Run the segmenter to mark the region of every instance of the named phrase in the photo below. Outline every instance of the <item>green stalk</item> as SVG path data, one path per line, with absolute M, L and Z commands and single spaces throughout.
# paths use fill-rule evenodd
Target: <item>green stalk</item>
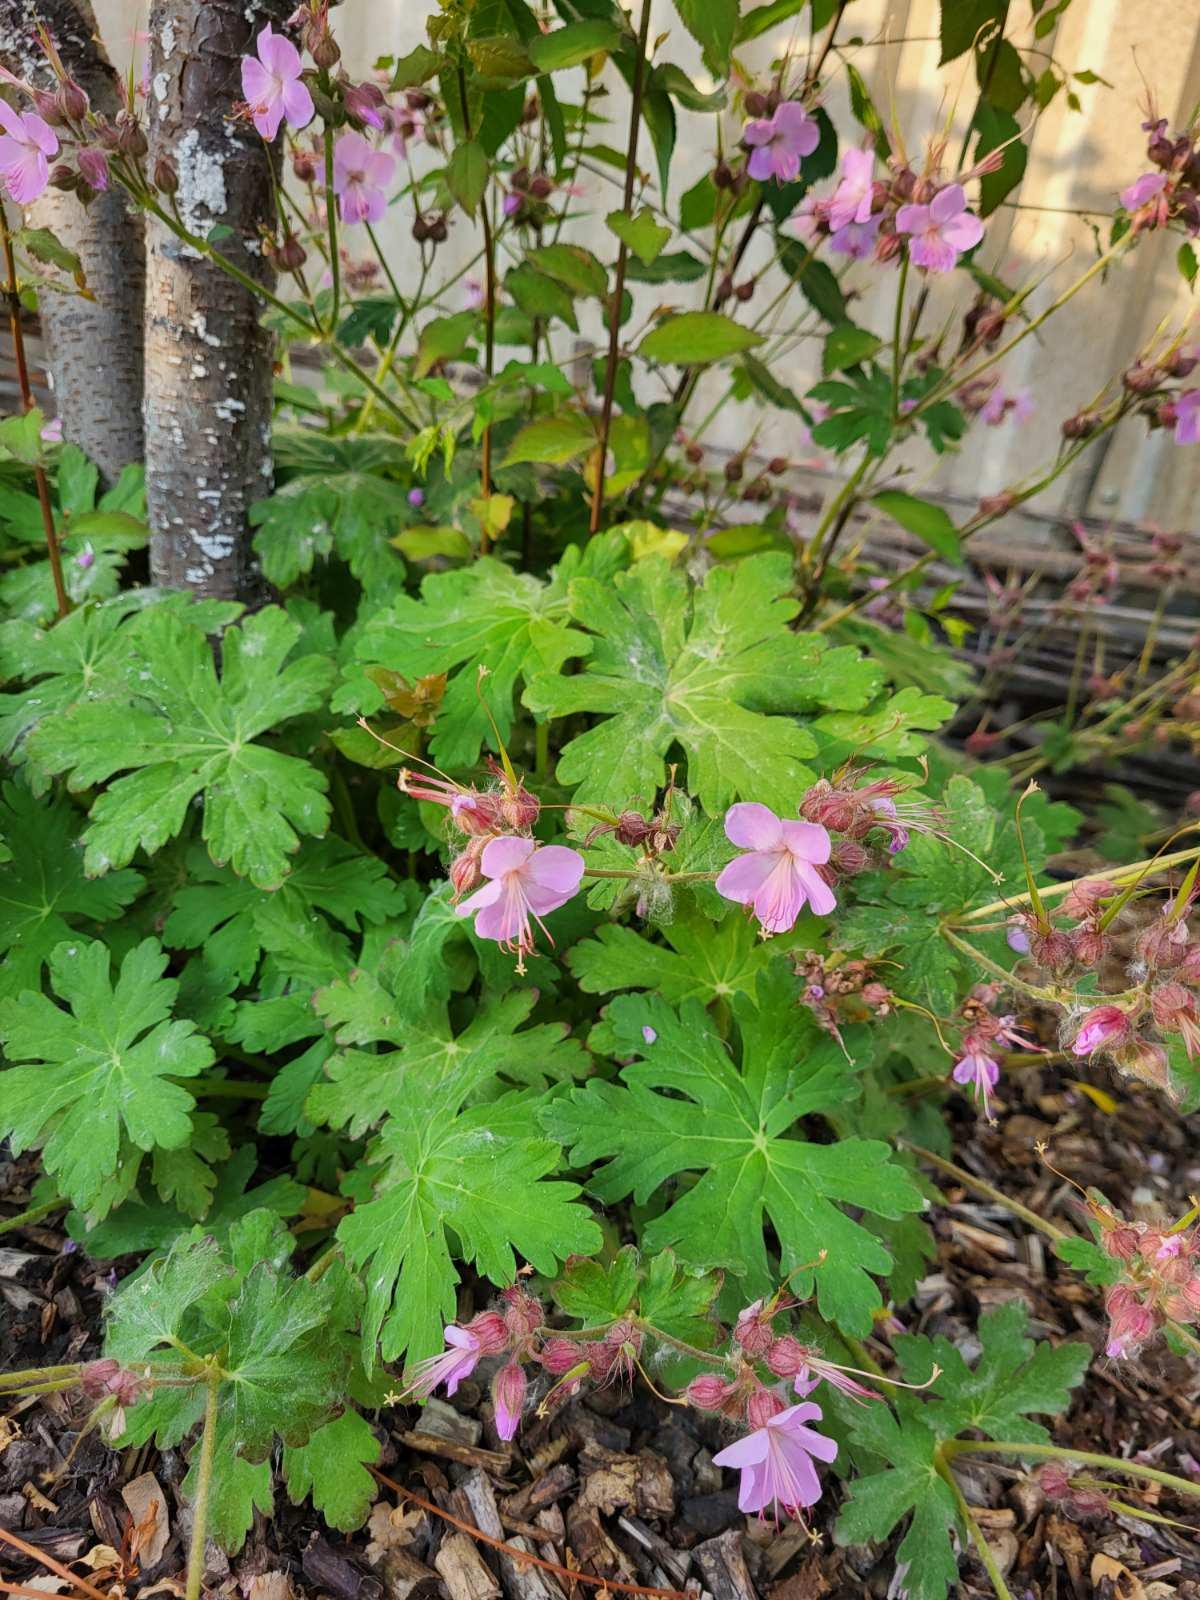
M 329 241 L 329 262 L 332 280 L 332 300 L 328 331 L 331 338 L 335 335 L 339 315 L 341 294 L 340 263 L 337 228 L 337 204 L 333 186 L 334 156 L 333 129 L 327 125 L 324 132 L 324 179 L 326 223 Z
M 939 1448 L 935 1461 L 936 1470 L 953 1495 L 959 1514 L 966 1526 L 980 1559 L 987 1573 L 998 1600 L 1014 1600 L 1011 1591 L 1008 1587 L 984 1535 L 975 1518 L 947 1462 L 941 1458 L 946 1445 Z
M 900 389 L 905 352 L 902 346 L 902 325 L 905 293 L 909 266 L 909 254 L 907 247 L 902 250 L 894 314 L 893 331 L 892 410 L 892 426 L 898 425 L 900 417 Z
M 1098 1453 L 1077 1450 L 1049 1444 L 1002 1441 L 965 1440 L 957 1439 L 944 1442 L 939 1446 L 940 1454 L 949 1459 L 968 1454 L 1009 1454 L 1034 1459 L 1058 1459 L 1102 1468 L 1128 1476 L 1139 1477 L 1192 1497 L 1200 1498 L 1200 1485 L 1173 1474 L 1135 1462 Z
M 56 1212 L 67 1208 L 70 1202 L 59 1198 L 33 1206 L 14 1216 L 0 1220 L 0 1235 L 32 1225 L 43 1218 Z
M 207 1380 L 207 1393 L 197 1477 L 197 1489 L 193 1507 L 193 1522 L 186 1580 L 185 1600 L 200 1600 L 202 1586 L 210 1493 L 214 1463 L 219 1379 L 216 1371 L 210 1368 Z

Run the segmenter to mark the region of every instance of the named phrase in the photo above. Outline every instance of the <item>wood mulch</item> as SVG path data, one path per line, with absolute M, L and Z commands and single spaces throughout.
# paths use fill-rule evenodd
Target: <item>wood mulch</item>
M 453 1404 L 387 1409 L 377 1417 L 382 1473 L 463 1523 L 548 1563 L 623 1584 L 671 1590 L 699 1588 L 715 1600 L 807 1600 L 859 1596 L 900 1600 L 893 1547 L 836 1548 L 830 1535 L 840 1496 L 836 1486 L 815 1510 L 812 1532 L 745 1519 L 737 1510 L 735 1480 L 712 1464 L 727 1436 L 719 1422 L 663 1405 L 646 1391 L 597 1390 L 543 1420 L 529 1420 L 511 1447 L 494 1435 L 484 1376 L 462 1384 Z M 185 1467 L 178 1453 L 145 1447 L 115 1453 L 91 1435 L 78 1442 L 87 1402 L 52 1393 L 16 1403 L 0 1415 L 0 1527 L 76 1570 L 107 1594 L 181 1595 L 189 1522 L 178 1491 Z M 1095 1185 L 1128 1215 L 1177 1215 L 1200 1188 L 1200 1151 L 1158 1096 L 1094 1068 L 1038 1066 L 1007 1078 L 997 1126 L 977 1122 L 964 1102 L 951 1102 L 957 1163 L 1049 1219 L 1079 1228 L 1078 1195 L 1045 1166 L 1035 1147 L 1045 1141 L 1058 1170 L 1082 1185 Z M 230 1560 L 211 1546 L 206 1588 L 248 1600 L 583 1600 L 604 1590 L 518 1560 L 382 1487 L 367 1527 L 348 1537 L 329 1531 L 308 1506 L 292 1507 L 279 1487 L 273 1519 L 259 1518 L 243 1551 Z M 1072 1518 L 1013 1462 L 959 1461 L 959 1475 L 1016 1599 L 1200 1600 L 1200 1547 L 1190 1529 L 1148 1523 L 1126 1512 Z M 1026 1303 L 1036 1335 L 1083 1338 L 1102 1349 L 1103 1317 L 1098 1294 L 1055 1259 L 1045 1240 L 999 1205 L 935 1173 L 944 1201 L 931 1211 L 939 1258 L 900 1317 L 908 1330 L 945 1335 L 972 1357 L 979 1313 L 1012 1297 Z M 1139 1360 L 1117 1364 L 1098 1356 L 1069 1414 L 1051 1425 L 1058 1444 L 1144 1459 L 1171 1472 L 1200 1479 L 1200 1375 L 1158 1343 Z M 55 1227 L 33 1226 L 4 1235 L 0 1247 L 0 1359 L 5 1369 L 85 1358 L 97 1351 L 103 1306 L 117 1275 L 75 1251 Z M 13 1548 L 0 1549 L 0 1576 L 8 1583 L 65 1593 L 66 1586 Z M 25 1203 L 32 1165 L 0 1161 L 0 1192 L 15 1210 Z M 1125 1490 L 1125 1501 L 1188 1523 L 1196 1516 L 1166 1493 Z M 963 1559 L 961 1596 L 991 1593 L 982 1569 L 970 1553 Z M 1070 1081 L 1075 1073 L 1117 1102 L 1107 1109 Z

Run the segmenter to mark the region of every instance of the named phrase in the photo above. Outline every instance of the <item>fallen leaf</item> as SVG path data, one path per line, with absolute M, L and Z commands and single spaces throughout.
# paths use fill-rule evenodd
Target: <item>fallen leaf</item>
M 120 1567 L 120 1557 L 118 1551 L 108 1544 L 100 1543 L 78 1558 L 78 1563 L 93 1571 L 104 1570 Z
M 1123 1564 L 1109 1555 L 1099 1552 L 1093 1556 L 1089 1573 L 1093 1585 L 1098 1591 L 1105 1578 L 1112 1584 L 1111 1592 L 1116 1600 L 1146 1600 L 1146 1591 L 1140 1580 Z
M 134 1479 L 122 1488 L 121 1495 L 129 1511 L 134 1526 L 133 1551 L 143 1572 L 153 1568 L 162 1557 L 170 1536 L 169 1508 L 163 1491 L 153 1473 L 147 1472 Z

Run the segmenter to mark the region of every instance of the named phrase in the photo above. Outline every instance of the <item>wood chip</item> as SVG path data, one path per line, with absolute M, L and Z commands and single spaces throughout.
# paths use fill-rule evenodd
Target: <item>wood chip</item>
M 475 1543 L 465 1534 L 456 1531 L 444 1538 L 434 1560 L 434 1564 L 446 1587 L 452 1600 L 499 1600 L 502 1591 L 496 1578 L 480 1557 Z
M 510 1600 L 565 1600 L 564 1592 L 553 1575 L 536 1566 L 522 1562 L 510 1555 L 497 1551 L 494 1558 L 498 1561 L 504 1589 Z M 504 1539 L 504 1530 L 491 1483 L 482 1471 L 475 1471 L 460 1486 L 457 1497 L 469 1507 L 469 1515 L 481 1532 L 498 1539 Z M 516 1549 L 535 1554 L 535 1544 L 519 1536 L 506 1541 Z
M 412 1449 L 472 1466 L 483 1468 L 498 1474 L 506 1473 L 511 1464 L 511 1455 L 480 1447 L 467 1445 L 419 1431 L 404 1431 L 398 1437 Z
M 702 1576 L 704 1589 L 716 1600 L 757 1600 L 757 1595 L 744 1559 L 742 1532 L 737 1529 L 732 1529 L 695 1547 L 693 1556 Z
M 1118 1560 L 1102 1552 L 1097 1552 L 1092 1559 L 1090 1569 L 1091 1582 L 1097 1591 L 1112 1595 L 1114 1600 L 1146 1600 L 1146 1591 L 1140 1579 Z M 1100 1587 L 1107 1581 L 1110 1587 L 1105 1591 Z
M 246 1600 L 293 1600 L 294 1593 L 289 1575 L 282 1570 L 270 1570 L 251 1577 L 246 1584 L 245 1591 Z M 151 1591 L 142 1590 L 142 1596 Z
M 142 1571 L 148 1571 L 161 1560 L 170 1537 L 170 1522 L 168 1505 L 162 1489 L 153 1473 L 146 1472 L 126 1484 L 119 1490 L 133 1522 L 133 1549 Z

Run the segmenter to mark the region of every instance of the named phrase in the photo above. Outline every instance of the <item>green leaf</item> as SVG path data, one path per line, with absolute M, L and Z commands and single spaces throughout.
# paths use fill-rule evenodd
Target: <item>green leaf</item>
M 940 0 L 940 32 L 941 52 L 938 65 L 943 65 L 985 42 L 994 35 L 997 24 L 1002 26 L 1007 10 L 1006 0 Z
M 570 585 L 570 612 L 594 634 L 587 670 L 569 677 L 543 672 L 533 677 L 523 699 L 539 719 L 588 712 L 606 714 L 595 726 L 571 739 L 559 756 L 557 776 L 575 786 L 578 803 L 654 795 L 664 782 L 666 760 L 677 745 L 687 755 L 687 785 L 708 812 L 717 813 L 738 795 L 787 808 L 812 776 L 803 762 L 816 752 L 815 740 L 794 714 L 819 705 L 864 706 L 879 686 L 878 672 L 851 652 L 839 652 L 833 662 L 819 636 L 794 634 L 789 625 L 799 609 L 791 597 L 791 561 L 783 554 L 763 554 L 709 572 L 701 589 L 691 590 L 687 578 L 659 557 L 644 560 L 611 581 L 580 577 Z
M 535 65 L 544 73 L 550 73 L 581 64 L 600 52 L 611 52 L 621 40 L 623 34 L 612 22 L 599 18 L 588 18 L 540 36 L 529 44 L 529 53 Z
M 882 341 L 873 333 L 849 323 L 844 323 L 832 329 L 824 341 L 822 357 L 822 370 L 826 374 L 859 364 L 873 355 L 881 348 Z
M 1176 258 L 1177 267 L 1181 275 L 1190 287 L 1194 287 L 1197 273 L 1197 259 L 1195 251 L 1191 245 L 1186 241 L 1179 246 Z
M 470 140 L 456 145 L 445 170 L 446 183 L 452 195 L 468 216 L 473 217 L 484 195 L 489 177 L 489 162 L 483 147 L 475 141 Z
M 819 315 L 833 326 L 847 321 L 846 301 L 836 276 L 825 262 L 816 257 L 807 247 L 796 240 L 777 236 L 780 258 L 784 269 Z
M 528 251 L 526 259 L 541 272 L 556 280 L 576 295 L 602 297 L 608 292 L 608 271 L 592 252 L 581 246 L 572 244 L 554 243 Z
M 382 1449 L 365 1417 L 350 1408 L 339 1417 L 317 1429 L 305 1445 L 284 1448 L 282 1465 L 290 1501 L 296 1505 L 310 1495 L 314 1506 L 330 1526 L 347 1533 L 361 1527 L 380 1489 L 367 1467 L 378 1462 Z
M 742 993 L 754 998 L 759 978 L 783 948 L 805 948 L 820 937 L 820 924 L 806 918 L 795 935 L 783 940 L 761 940 L 752 922 L 739 912 L 730 913 L 716 926 L 695 907 L 680 907 L 673 921 L 661 928 L 662 944 L 622 924 L 602 924 L 595 937 L 579 941 L 567 952 L 567 962 L 584 992 L 605 994 L 624 989 L 651 989 L 673 1005 L 694 998 L 706 1004 Z
M 738 24 L 738 0 L 674 0 L 675 8 L 688 31 L 701 47 L 706 67 L 716 76 L 724 76 L 729 70 L 731 52 Z
M 1003 149 L 999 171 L 986 173 L 981 179 L 979 214 L 984 217 L 990 216 L 1024 177 L 1028 156 L 1027 146 L 1021 138 L 1021 126 L 1012 114 L 981 101 L 977 107 L 973 124 L 978 134 L 975 147 L 975 159 L 979 160 L 994 150 Z
M 171 611 L 157 608 L 142 619 L 131 644 L 121 684 L 111 694 L 77 703 L 68 712 L 42 723 L 30 737 L 36 761 L 50 772 L 70 771 L 72 789 L 88 788 L 124 771 L 94 803 L 85 835 L 85 870 L 93 876 L 126 864 L 140 846 L 151 853 L 182 829 L 194 798 L 204 795 L 202 833 L 214 862 L 227 862 L 262 889 L 282 883 L 301 833 L 323 833 L 329 818 L 325 776 L 306 761 L 255 741 L 269 729 L 322 704 L 333 664 L 316 653 L 289 660 L 302 628 L 277 607 L 269 607 L 224 633 L 221 679 L 204 635 Z
M 51 230 L 43 227 L 24 227 L 17 232 L 15 242 L 35 260 L 44 264 L 54 266 L 70 275 L 79 289 L 86 288 L 86 275 L 78 254 L 63 244 Z
M 429 1098 L 423 1082 L 419 1093 L 390 1101 L 388 1117 L 371 1153 L 377 1173 L 374 1195 L 339 1223 L 338 1235 L 350 1264 L 364 1274 L 368 1300 L 363 1317 L 363 1360 L 370 1371 L 379 1340 L 384 1361 L 408 1351 L 412 1360 L 441 1349 L 443 1325 L 455 1316 L 456 1254 L 497 1287 L 514 1282 L 519 1257 L 547 1275 L 569 1254 L 594 1252 L 602 1240 L 598 1227 L 578 1200 L 578 1185 L 549 1178 L 562 1167 L 558 1145 L 532 1136 L 531 1106 L 519 1096 L 506 1116 L 504 1101 L 459 1111 L 454 1083 Z
M 702 365 L 725 359 L 760 344 L 762 336 L 716 312 L 698 311 L 668 316 L 647 334 L 640 344 L 638 353 L 646 360 L 679 365 Z
M 4 955 L 0 996 L 15 996 L 24 989 L 41 990 L 44 964 L 57 944 L 72 937 L 77 926 L 115 920 L 138 895 L 145 880 L 131 868 L 115 872 L 98 881 L 85 878 L 77 840 L 82 818 L 61 795 L 38 801 L 23 785 L 4 784 L 0 806 L 0 830 L 13 854 L 0 868 L 0 950 Z
M 549 584 L 488 556 L 459 571 L 428 575 L 422 582 L 420 599 L 400 595 L 366 624 L 355 648 L 359 663 L 380 665 L 413 679 L 429 673 L 451 673 L 432 737 L 433 758 L 444 768 L 462 768 L 477 760 L 482 742 L 491 740 L 489 723 L 476 691 L 478 666 L 489 669 L 485 692 L 503 738 L 509 736 L 515 687 L 542 671 L 557 672 L 567 659 L 588 652 L 590 638 L 572 623 L 567 607 L 567 583 L 580 563 L 624 560 L 625 540 L 619 535 L 615 540 L 591 540 L 586 556 L 565 556 Z M 383 704 L 382 694 L 360 672 L 335 698 L 334 709 L 373 712 Z
M 418 44 L 414 49 L 395 63 L 390 87 L 393 91 L 417 87 L 438 74 L 442 67 L 442 59 L 424 44 Z
M 596 448 L 597 437 L 592 422 L 582 414 L 566 409 L 527 424 L 517 432 L 501 465 L 507 467 L 527 462 L 563 465 Z
M 679 1269 L 673 1250 L 661 1250 L 645 1264 L 634 1246 L 626 1245 L 607 1264 L 589 1259 L 573 1259 L 552 1287 L 553 1298 L 564 1313 L 588 1327 L 598 1327 L 631 1316 L 672 1337 L 703 1349 L 713 1347 L 718 1329 L 710 1314 L 721 1285 L 720 1274 L 689 1274 Z
M 804 8 L 808 0 L 769 0 L 769 3 L 753 8 L 741 17 L 735 32 L 735 43 L 742 44 L 748 42 L 780 23 L 789 20 Z
M 644 265 L 635 258 L 627 263 L 626 278 L 631 281 L 652 283 L 675 282 L 695 282 L 705 276 L 706 268 L 700 259 L 686 251 L 674 251 L 659 255 L 651 265 Z
M 435 364 L 457 358 L 478 329 L 479 319 L 475 311 L 465 311 L 448 316 L 433 318 L 423 326 L 418 337 L 417 359 L 414 365 L 414 378 L 425 377 Z
M 644 265 L 649 266 L 657 259 L 671 236 L 671 228 L 656 222 L 652 211 L 645 206 L 635 215 L 620 211 L 610 212 L 606 218 L 607 226 L 614 235 L 633 252 Z
M 957 563 L 963 559 L 958 531 L 948 513 L 940 506 L 898 490 L 886 490 L 872 496 L 872 503 L 907 531 L 919 538 L 944 559 Z
M 844 1545 L 886 1540 L 897 1523 L 911 1514 L 910 1525 L 896 1552 L 896 1562 L 904 1564 L 904 1586 L 911 1600 L 943 1600 L 959 1576 L 950 1532 L 955 1531 L 964 1539 L 954 1495 L 937 1471 L 936 1438 L 922 1420 L 919 1401 L 903 1395 L 896 1400 L 896 1416 L 881 1402 L 862 1408 L 867 1415 L 854 1417 L 853 1439 L 857 1445 L 890 1464 L 883 1471 L 854 1478 L 836 1528 L 837 1543 Z
M 162 932 L 166 944 L 176 948 L 203 949 L 209 969 L 240 984 L 251 980 L 264 949 L 284 953 L 292 943 L 312 939 L 318 911 L 355 932 L 367 923 L 382 924 L 403 914 L 406 898 L 378 856 L 364 854 L 337 836 L 318 841 L 307 841 L 298 852 L 292 872 L 279 890 L 265 891 L 208 861 L 200 850 L 188 852 L 188 881 L 172 895 L 170 912 Z M 337 948 L 345 949 L 345 964 L 349 965 L 349 951 L 342 941 Z M 299 941 L 293 938 L 292 929 L 300 928 Z
M 425 561 L 438 557 L 453 561 L 469 561 L 474 548 L 464 532 L 455 527 L 418 525 L 394 536 L 390 542 L 411 562 Z M 332 736 L 346 754 L 351 753 L 336 731 Z M 360 730 L 347 730 L 347 736 L 351 737 Z
M 642 1206 L 670 1180 L 685 1172 L 696 1176 L 643 1230 L 646 1251 L 672 1246 L 695 1267 L 725 1266 L 739 1273 L 745 1295 L 767 1292 L 776 1280 L 763 1231 L 771 1227 L 786 1275 L 828 1253 L 819 1271 L 798 1272 L 790 1282 L 802 1297 L 813 1283 L 821 1315 L 860 1337 L 869 1331 L 881 1296 L 869 1274 L 887 1274 L 892 1258 L 877 1239 L 839 1207 L 844 1205 L 894 1217 L 921 1210 L 925 1202 L 883 1143 L 846 1137 L 833 1144 L 808 1143 L 799 1131 L 801 1117 L 842 1108 L 851 1094 L 851 1065 L 835 1042 L 795 1005 L 795 980 L 781 963 L 759 980 L 759 1006 L 739 995 L 732 1004 L 741 1044 L 738 1067 L 701 1005 L 689 1000 L 677 1012 L 656 995 L 622 996 L 609 1004 L 603 1031 L 607 1048 L 617 1059 L 635 1058 L 620 1070 L 620 1084 L 596 1080 L 550 1101 L 539 1114 L 546 1130 L 569 1146 L 573 1165 L 597 1164 L 588 1187 L 606 1205 L 631 1195 Z
M 112 1187 L 123 1167 L 137 1171 L 138 1152 L 181 1149 L 193 1139 L 193 1096 L 169 1079 L 195 1077 L 213 1062 L 212 1048 L 189 1021 L 169 1020 L 179 984 L 163 976 L 168 958 L 156 940 L 147 938 L 124 957 L 116 984 L 111 981 L 109 953 L 103 944 L 78 939 L 58 945 L 50 956 L 50 983 L 67 1008 L 32 990 L 0 1003 L 0 1036 L 10 1061 L 38 1064 L 10 1067 L 0 1078 L 0 1121 L 16 1152 L 32 1147 L 40 1148 L 45 1169 L 77 1207 L 103 1215 L 115 1198 Z
M 979 1325 L 980 1357 L 973 1368 L 968 1366 L 957 1346 L 943 1337 L 898 1335 L 894 1345 L 907 1381 L 924 1384 L 936 1366 L 942 1370 L 929 1392 L 924 1413 L 939 1439 L 949 1439 L 975 1429 L 991 1439 L 1044 1443 L 1050 1436 L 1041 1424 L 1029 1420 L 1032 1412 L 1058 1417 L 1070 1407 L 1071 1390 L 1080 1383 L 1092 1359 L 1091 1347 L 1079 1341 L 1054 1346 L 1044 1341 L 1036 1345 L 1027 1335 L 1028 1316 L 1024 1305 L 1015 1299 L 982 1315 Z

